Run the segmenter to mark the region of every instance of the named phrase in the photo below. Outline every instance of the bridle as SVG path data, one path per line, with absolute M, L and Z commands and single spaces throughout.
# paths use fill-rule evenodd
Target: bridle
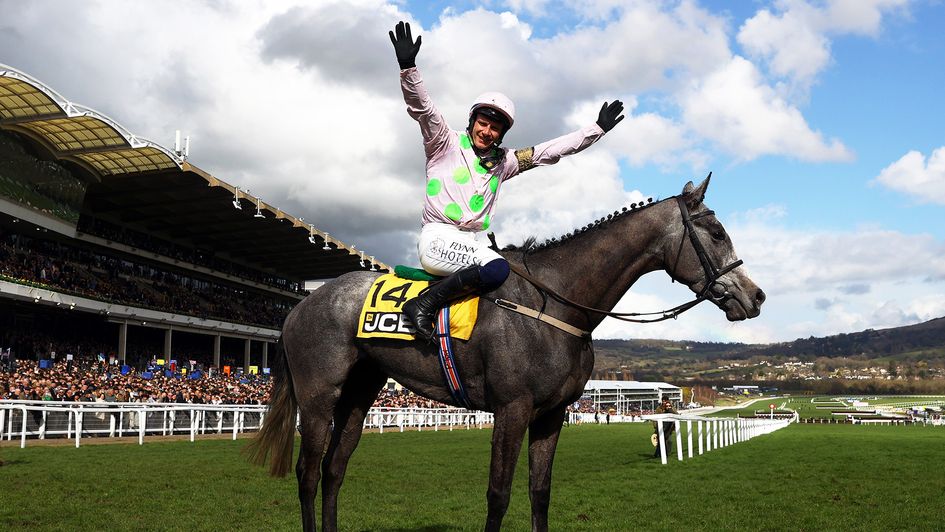
M 695 214 L 691 214 L 683 196 L 675 196 L 679 208 L 684 229 L 704 271 L 704 285 L 693 300 L 663 311 L 643 313 L 627 312 L 616 312 L 588 307 L 573 301 L 558 293 L 534 277 L 522 267 L 515 264 L 510 265 L 513 272 L 530 282 L 543 293 L 562 304 L 588 312 L 602 315 L 624 321 L 638 323 L 652 323 L 674 318 L 704 301 L 709 299 L 719 306 L 735 296 L 723 288 L 723 294 L 715 297 L 710 289 L 718 283 L 721 277 L 743 264 L 743 260 L 737 260 L 722 268 L 717 268 L 706 251 L 693 225 L 692 220 L 715 214 L 713 210 L 706 210 Z M 671 275 L 674 281 L 685 238 L 681 238 Z M 496 300 L 497 304 L 504 307 L 503 303 L 510 303 L 503 300 Z M 638 318 L 641 316 L 659 316 L 654 318 Z M 543 308 L 540 314 L 545 313 Z
M 721 277 L 743 264 L 742 260 L 737 260 L 721 269 L 716 268 L 695 231 L 692 220 L 716 214 L 711 209 L 692 215 L 682 196 L 677 196 L 676 201 L 679 206 L 685 233 L 687 233 L 705 274 L 705 284 L 696 297 L 697 302 L 710 299 L 719 304 L 733 297 L 728 291 L 723 289 L 722 296 L 712 296 L 711 287 L 718 283 Z M 681 240 L 672 272 L 676 272 L 683 245 L 683 238 Z

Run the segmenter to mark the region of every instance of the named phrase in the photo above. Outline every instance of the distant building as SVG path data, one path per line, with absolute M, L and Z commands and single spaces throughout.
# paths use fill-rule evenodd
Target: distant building
M 596 410 L 606 410 L 615 409 L 617 414 L 647 410 L 654 410 L 664 397 L 668 397 L 673 404 L 678 407 L 682 401 L 682 389 L 677 386 L 662 382 L 618 381 L 610 380 L 590 380 L 586 383 L 583 397 L 592 401 Z

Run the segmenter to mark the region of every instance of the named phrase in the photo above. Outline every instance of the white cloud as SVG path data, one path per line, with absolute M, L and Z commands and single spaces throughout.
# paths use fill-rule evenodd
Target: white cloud
M 880 32 L 883 17 L 908 5 L 910 0 L 829 0 L 820 6 L 801 0 L 781 0 L 776 3 L 775 13 L 764 8 L 743 24 L 737 35 L 737 40 L 750 56 L 765 60 L 774 75 L 788 79 L 791 84 L 805 93 L 816 77 L 831 61 L 830 36 L 852 34 L 874 37 Z
M 782 204 L 770 204 L 764 206 L 748 210 L 742 213 L 735 213 L 731 216 L 732 222 L 747 224 L 760 224 L 782 219 L 786 218 L 788 213 L 787 206 Z
M 547 15 L 548 7 L 550 0 L 507 0 L 503 2 L 512 12 L 519 13 L 526 13 L 534 17 L 541 17 Z
M 591 94 L 609 92 L 618 87 L 625 93 L 672 89 L 684 84 L 689 77 L 703 75 L 731 56 L 724 19 L 699 8 L 689 1 L 670 6 L 654 2 L 634 2 L 619 11 L 619 15 L 605 24 L 582 26 L 570 32 L 563 32 L 549 39 L 535 43 L 538 59 L 547 67 L 557 72 L 559 86 L 580 88 L 575 94 Z
M 820 230 L 794 230 L 771 224 L 743 224 L 738 222 L 725 224 L 736 245 L 740 256 L 751 269 L 757 281 L 770 296 L 792 293 L 815 292 L 850 285 L 912 279 L 917 282 L 930 276 L 945 277 L 945 244 L 926 234 L 909 234 L 876 228 L 867 228 L 850 232 L 836 232 Z
M 776 94 L 764 81 L 753 64 L 741 57 L 734 57 L 728 64 L 703 79 L 694 80 L 690 88 L 681 97 L 685 124 L 696 133 L 713 142 L 737 159 L 750 160 L 763 155 L 783 155 L 807 161 L 846 161 L 852 158 L 851 152 L 837 139 L 825 140 L 820 132 L 811 130 L 800 111 Z
M 876 183 L 911 196 L 923 203 L 932 203 L 945 205 L 945 147 L 940 147 L 932 152 L 927 160 L 920 152 L 912 150 L 892 164 L 882 170 L 872 183 Z

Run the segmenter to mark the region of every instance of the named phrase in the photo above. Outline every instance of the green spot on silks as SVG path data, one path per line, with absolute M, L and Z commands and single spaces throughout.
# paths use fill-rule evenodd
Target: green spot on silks
M 499 180 L 497 176 L 493 176 L 490 180 L 489 182 L 489 186 L 492 193 L 495 194 L 497 190 L 499 182 Z
M 445 207 L 444 211 L 444 215 L 448 218 L 452 220 L 457 221 L 461 220 L 463 215 L 461 207 L 455 203 L 451 203 Z
M 483 222 L 482 230 L 488 230 L 491 224 L 491 220 L 490 215 L 486 215 Z
M 472 212 L 476 213 L 482 210 L 485 203 L 483 195 L 476 194 L 471 197 L 469 202 L 469 206 Z
M 468 168 L 460 167 L 455 170 L 453 176 L 454 181 L 459 184 L 465 184 L 469 182 L 471 178 Z
M 464 134 L 460 134 L 460 145 L 462 149 L 470 149 L 471 147 L 471 141 L 467 134 L 463 133 Z
M 486 174 L 488 170 L 481 165 L 481 160 L 477 158 L 476 162 L 474 166 L 474 169 L 477 174 Z
M 432 197 L 438 195 L 442 188 L 442 182 L 438 179 L 432 179 L 428 181 L 426 191 L 428 196 Z

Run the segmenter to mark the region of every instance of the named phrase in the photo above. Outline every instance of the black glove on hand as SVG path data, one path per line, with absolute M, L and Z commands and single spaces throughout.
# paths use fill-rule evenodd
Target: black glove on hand
M 625 118 L 621 113 L 623 112 L 623 105 L 621 101 L 616 100 L 609 104 L 605 101 L 600 110 L 598 119 L 596 123 L 602 128 L 605 133 L 609 131 Z
M 414 43 L 411 32 L 410 24 L 400 21 L 395 28 L 396 32 L 390 30 L 389 35 L 394 48 L 401 70 L 405 69 L 415 67 L 415 59 L 421 45 L 421 37 L 419 35 Z

